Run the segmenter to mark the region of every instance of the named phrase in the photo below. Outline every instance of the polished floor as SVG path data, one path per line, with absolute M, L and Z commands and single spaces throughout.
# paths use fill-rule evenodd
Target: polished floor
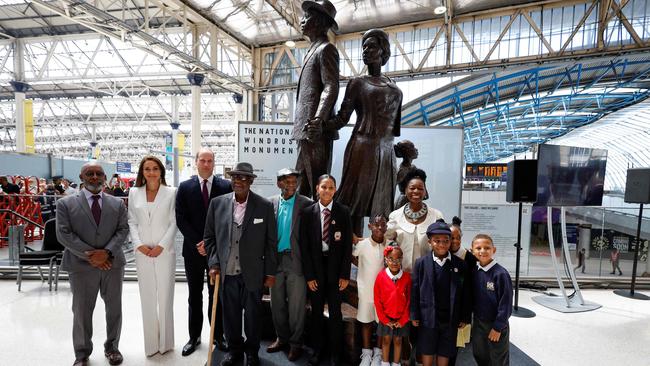
M 583 290 L 585 299 L 603 305 L 599 310 L 585 313 L 564 314 L 542 307 L 530 299 L 540 294 L 527 291 L 520 292 L 520 305 L 536 312 L 537 316 L 531 319 L 511 318 L 511 344 L 524 356 L 542 365 L 607 365 L 650 366 L 650 301 L 633 300 L 615 295 L 609 290 Z M 0 322 L 3 336 L 0 342 L 0 366 L 25 365 L 71 365 L 73 360 L 71 337 L 71 295 L 67 281 L 61 281 L 58 292 L 49 292 L 46 284 L 39 281 L 23 281 L 23 291 L 18 292 L 14 281 L 3 279 L 0 283 Z M 175 310 L 176 350 L 146 359 L 143 349 L 140 302 L 136 282 L 126 282 L 124 286 L 124 321 L 120 348 L 125 358 L 124 365 L 188 365 L 203 366 L 207 358 L 207 344 L 208 324 L 204 329 L 204 344 L 190 357 L 182 357 L 180 350 L 187 337 L 186 299 L 187 293 L 186 283 L 176 283 Z M 105 333 L 103 304 L 100 298 L 97 303 L 94 319 L 94 333 L 95 352 L 91 358 L 91 365 L 108 365 L 101 352 Z M 649 296 L 650 291 L 641 291 Z

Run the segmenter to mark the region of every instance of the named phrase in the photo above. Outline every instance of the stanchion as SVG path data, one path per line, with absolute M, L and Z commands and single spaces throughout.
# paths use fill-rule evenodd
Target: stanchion
M 512 315 L 517 317 L 524 318 L 531 318 L 536 316 L 535 312 L 531 310 L 518 306 L 519 298 L 519 288 L 521 252 L 521 237 L 522 217 L 522 213 L 523 203 L 519 201 L 518 224 L 518 232 L 517 243 L 515 244 L 516 250 L 516 271 L 515 275 L 514 298 L 514 303 Z
M 643 203 L 640 204 L 639 212 L 637 228 L 636 238 L 636 242 L 634 254 L 633 267 L 631 283 L 631 286 L 629 291 L 621 289 L 619 290 L 615 290 L 614 293 L 621 296 L 634 299 L 643 300 L 650 300 L 650 297 L 639 293 L 635 293 L 635 287 L 637 271 L 637 265 L 639 248 L 641 243 L 641 239 L 640 235 L 641 227 L 643 216 Z

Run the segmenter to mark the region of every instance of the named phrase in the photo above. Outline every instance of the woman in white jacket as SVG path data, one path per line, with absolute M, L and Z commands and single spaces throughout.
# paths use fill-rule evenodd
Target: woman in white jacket
M 405 192 L 407 203 L 390 214 L 387 229 L 386 236 L 389 240 L 393 240 L 399 245 L 403 252 L 402 269 L 406 272 L 411 272 L 416 260 L 422 256 L 431 254 L 426 233 L 428 226 L 444 216 L 440 211 L 425 204 L 424 200 L 427 195 L 425 183 L 426 181 L 426 173 L 419 169 L 414 169 L 405 176 L 406 187 Z
M 173 296 L 174 292 L 176 255 L 174 241 L 177 229 L 175 219 L 175 200 L 176 188 L 166 186 L 164 164 L 155 156 L 145 156 L 140 164 L 135 184 L 129 191 L 128 212 L 131 239 L 134 245 L 138 280 L 141 300 L 145 347 L 145 353 L 149 357 L 159 353 L 163 354 L 174 348 Z

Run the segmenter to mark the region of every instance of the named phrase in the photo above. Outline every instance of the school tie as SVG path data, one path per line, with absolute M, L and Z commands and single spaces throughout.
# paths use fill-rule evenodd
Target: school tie
M 325 208 L 324 210 L 323 208 L 323 216 L 324 216 L 323 220 L 322 241 L 326 243 L 329 243 L 329 228 L 331 220 L 331 213 L 329 209 Z
M 101 208 L 99 204 L 100 195 L 94 195 L 92 196 L 93 202 L 91 206 L 91 211 L 94 219 L 97 225 L 99 226 L 101 215 Z
M 208 179 L 204 179 L 203 182 L 202 191 L 202 195 L 205 209 L 206 208 L 209 206 L 209 196 L 207 186 Z

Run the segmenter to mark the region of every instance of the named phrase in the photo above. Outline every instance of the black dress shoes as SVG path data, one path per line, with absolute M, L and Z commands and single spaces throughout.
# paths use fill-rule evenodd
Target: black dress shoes
M 122 364 L 123 360 L 123 357 L 119 350 L 115 349 L 116 350 L 111 350 L 105 351 L 105 356 L 108 360 L 110 365 L 118 365 Z
M 228 353 L 221 362 L 220 365 L 223 366 L 232 366 L 242 361 L 243 359 L 243 354 L 240 353 L 236 354 L 232 353 Z
M 318 352 L 316 352 L 312 354 L 313 355 L 309 358 L 308 362 L 310 366 L 318 366 L 320 362 L 320 353 Z
M 214 341 L 214 346 L 215 344 L 216 348 L 223 352 L 228 352 L 229 350 L 229 348 L 227 344 L 223 338 L 219 339 L 220 338 L 216 338 Z
M 73 365 L 74 366 L 88 366 L 88 361 L 89 363 L 87 356 L 86 358 L 78 359 L 76 359 Z
M 198 347 L 201 343 L 201 342 L 200 338 L 190 338 L 190 339 L 185 345 L 182 350 L 182 356 L 187 356 L 193 353 Z
M 289 348 L 289 344 L 281 342 L 279 338 L 266 348 L 266 352 L 269 353 L 273 353 L 277 352 L 282 351 Z
M 246 365 L 249 366 L 259 366 L 260 364 L 260 360 L 258 355 L 248 354 L 246 354 Z

